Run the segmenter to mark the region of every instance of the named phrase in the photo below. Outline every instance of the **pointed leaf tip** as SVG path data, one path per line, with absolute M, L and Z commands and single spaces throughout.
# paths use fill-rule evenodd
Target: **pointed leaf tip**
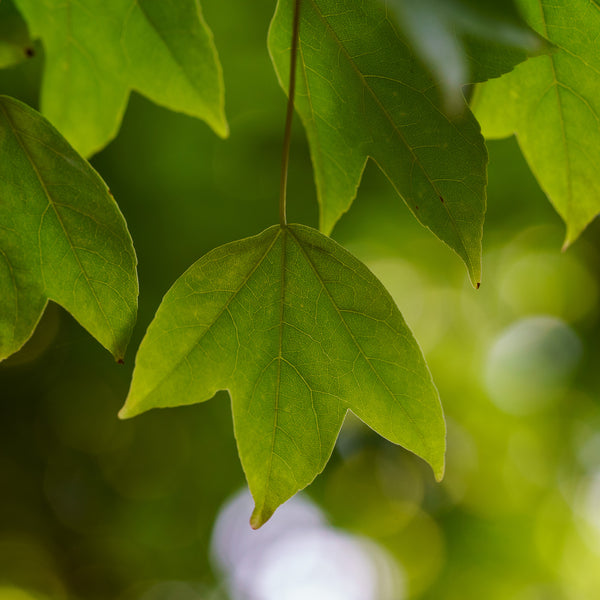
M 267 511 L 263 508 L 259 510 L 258 506 L 256 504 L 249 521 L 252 530 L 257 530 L 261 528 L 272 516 L 274 514 L 274 510 Z

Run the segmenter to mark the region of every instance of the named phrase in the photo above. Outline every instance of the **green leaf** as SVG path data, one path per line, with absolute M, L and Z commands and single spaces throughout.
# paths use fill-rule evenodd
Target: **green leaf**
M 210 399 L 220 389 L 230 390 L 235 431 L 241 459 L 255 503 L 251 526 L 260 527 L 279 505 L 312 481 L 328 461 L 347 409 L 351 411 L 380 434 L 429 461 L 438 480 L 444 471 L 445 427 L 438 395 L 420 350 L 391 297 L 371 271 L 332 240 L 309 227 L 294 225 L 284 228 L 273 226 L 259 235 L 219 247 L 196 262 L 168 291 L 139 349 L 130 392 L 120 417 L 130 417 L 152 408 L 190 404 Z
M 368 156 L 377 163 L 419 221 L 455 250 L 464 261 L 474 285 L 480 282 L 482 229 L 484 217 L 487 155 L 477 122 L 468 109 L 451 118 L 442 111 L 440 93 L 428 73 L 401 38 L 378 0 L 359 2 L 351 0 L 305 0 L 302 5 L 296 106 L 307 132 L 314 169 L 320 208 L 320 228 L 327 234 L 354 200 Z M 269 33 L 269 48 L 281 84 L 286 89 L 289 71 L 292 0 L 279 0 Z
M 222 73 L 211 32 L 203 19 L 198 0 L 43 0 L 15 0 L 29 23 L 32 35 L 41 37 L 46 51 L 46 65 L 42 93 L 42 111 L 80 153 L 87 157 L 101 149 L 117 134 L 130 91 L 138 91 L 160 105 L 203 119 L 221 136 L 227 136 L 228 129 L 224 114 L 224 93 Z
M 488 82 L 478 89 L 472 105 L 487 137 L 503 137 L 515 133 L 523 153 L 542 188 L 567 226 L 565 246 L 573 242 L 600 211 L 600 181 L 597 174 L 600 157 L 600 50 L 597 41 L 597 33 L 600 29 L 600 7 L 597 2 L 588 0 L 522 0 L 521 5 L 531 26 L 550 40 L 557 48 L 552 54 L 531 59 L 500 79 Z
M 135 253 L 124 219 L 105 184 L 91 166 L 75 152 L 55 129 L 37 112 L 15 99 L 0 95 L 0 360 L 17 351 L 32 334 L 48 300 L 53 300 L 65 308 L 104 346 L 119 360 L 123 357 L 136 317 L 138 292 Z
M 549 47 L 546 41 L 527 26 L 521 17 L 513 1 L 481 0 L 389 0 L 389 7 L 397 14 L 400 26 L 421 59 L 440 83 L 444 93 L 446 104 L 450 111 L 464 108 L 462 86 L 466 83 L 478 82 L 497 77 L 511 70 L 516 65 L 531 56 L 546 51 Z
M 27 26 L 11 0 L 0 0 L 0 68 L 5 68 L 18 64 L 33 55 L 33 43 L 29 36 Z

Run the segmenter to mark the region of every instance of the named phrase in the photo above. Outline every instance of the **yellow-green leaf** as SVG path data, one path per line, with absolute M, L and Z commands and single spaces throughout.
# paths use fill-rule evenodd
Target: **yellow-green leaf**
M 600 211 L 600 181 L 597 176 L 600 157 L 600 51 L 596 32 L 600 29 L 600 5 L 594 0 L 518 0 L 530 25 L 557 47 L 550 55 L 531 59 L 500 79 L 486 82 L 478 90 L 472 106 L 486 136 L 492 138 L 516 134 L 523 153 L 542 188 L 567 226 L 565 245 L 572 243 Z
M 28 22 L 33 35 L 42 38 L 46 54 L 46 62 L 42 93 L 42 111 L 80 153 L 87 157 L 103 147 L 117 134 L 131 89 L 138 91 L 160 105 L 203 119 L 221 136 L 227 136 L 228 129 L 224 114 L 224 92 L 221 68 L 211 32 L 203 18 L 198 0 L 15 0 Z
M 139 348 L 130 393 L 120 415 L 127 418 L 156 407 L 176 406 L 206 401 L 223 388 L 230 392 L 238 450 L 256 506 L 250 523 L 256 528 L 263 524 L 280 504 L 309 484 L 327 463 L 347 410 L 351 410 L 377 432 L 428 461 L 439 480 L 444 471 L 445 427 L 439 398 L 420 350 L 388 292 L 364 265 L 329 238 L 303 225 L 275 226 L 254 237 L 224 245 L 208 253 L 183 274 L 166 295 Z

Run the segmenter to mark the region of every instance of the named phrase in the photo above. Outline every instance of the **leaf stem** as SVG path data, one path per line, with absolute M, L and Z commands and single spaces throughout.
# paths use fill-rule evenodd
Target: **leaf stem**
M 293 20 L 292 42 L 290 64 L 290 73 L 288 99 L 283 146 L 280 189 L 279 210 L 280 226 L 284 228 L 287 224 L 286 206 L 287 204 L 287 184 L 291 137 L 291 132 L 294 108 L 294 103 L 296 79 L 297 53 L 298 49 L 300 18 L 300 10 L 301 0 L 295 0 L 295 4 Z

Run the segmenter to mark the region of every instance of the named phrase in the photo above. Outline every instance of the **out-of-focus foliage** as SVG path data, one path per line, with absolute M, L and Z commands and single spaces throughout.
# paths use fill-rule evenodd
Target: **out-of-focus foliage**
M 355 583 L 365 570 L 397 585 L 391 600 L 507 600 L 588 600 L 600 595 L 600 519 L 600 381 L 598 375 L 600 232 L 596 223 L 565 253 L 559 253 L 563 227 L 528 170 L 513 139 L 490 143 L 489 201 L 484 242 L 484 280 L 477 293 L 466 279 L 463 265 L 413 220 L 379 171 L 368 165 L 354 209 L 341 220 L 334 236 L 367 264 L 390 290 L 423 349 L 440 392 L 448 422 L 447 474 L 442 484 L 434 484 L 429 469 L 412 455 L 383 441 L 359 424 L 348 422 L 330 464 L 309 491 L 313 502 L 282 513 L 286 526 L 278 529 L 277 515 L 258 532 L 265 540 L 262 548 L 246 543 L 248 503 L 222 505 L 245 482 L 231 432 L 231 415 L 225 395 L 199 406 L 152 412 L 122 423 L 116 416 L 126 394 L 133 366 L 130 360 L 121 368 L 61 309 L 51 304 L 31 342 L 0 367 L 0 599 L 5 600 L 221 600 L 259 589 L 271 600 L 283 574 L 288 582 L 320 584 L 320 597 L 354 599 L 342 580 L 333 590 L 326 577 L 307 577 L 328 563 Z M 131 346 L 136 347 L 167 289 L 187 266 L 210 249 L 271 225 L 275 220 L 284 105 L 264 44 L 273 5 L 272 1 L 235 2 L 235 19 L 219 0 L 204 0 L 203 5 L 222 53 L 232 134 L 227 142 L 218 139 L 201 122 L 163 110 L 134 94 L 119 137 L 93 161 L 120 202 L 137 246 L 141 289 L 139 322 Z M 289 191 L 289 220 L 316 225 L 318 216 L 308 149 L 299 126 L 295 132 Z M 35 105 L 43 56 L 0 74 L 1 90 Z M 510 344 L 528 351 L 516 365 L 510 361 Z M 298 553 L 321 547 L 322 554 Z M 366 554 L 382 569 L 370 568 Z
M 500 76 L 528 57 L 547 50 L 549 44 L 524 22 L 513 0 L 410 0 L 387 0 L 387 5 L 397 16 L 402 31 L 411 42 L 418 55 L 439 82 L 444 93 L 445 104 L 448 110 L 461 110 L 463 97 L 462 86 L 468 82 L 472 83 Z
M 598 91 L 600 84 L 600 51 L 597 40 L 600 29 L 600 5 L 594 0 L 519 0 L 530 25 L 551 41 L 557 48 L 547 56 L 537 57 L 518 66 L 512 73 L 483 85 L 476 96 L 474 109 L 486 136 L 496 138 L 517 133 L 520 146 L 530 166 L 553 205 L 567 225 L 565 246 L 571 244 L 600 211 L 600 183 L 597 176 L 600 157 L 600 102 Z
M 45 60 L 41 107 L 43 113 L 82 155 L 88 156 L 102 149 L 118 132 L 131 90 L 136 90 L 161 105 L 203 119 L 220 135 L 227 136 L 228 128 L 224 114 L 224 93 L 221 69 L 211 32 L 203 18 L 198 0 L 156 1 L 148 0 L 82 0 L 66 3 L 61 0 L 14 0 L 30 26 L 32 36 L 41 38 L 45 52 Z

